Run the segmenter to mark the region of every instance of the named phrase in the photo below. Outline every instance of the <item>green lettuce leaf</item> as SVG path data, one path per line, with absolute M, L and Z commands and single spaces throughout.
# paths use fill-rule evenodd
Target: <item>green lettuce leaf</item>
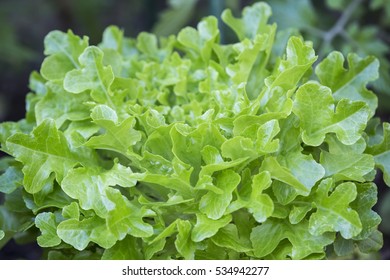
M 40 247 L 53 247 L 58 245 L 61 243 L 61 239 L 58 237 L 57 232 L 56 233 L 58 223 L 57 223 L 55 214 L 48 212 L 44 212 L 39 214 L 38 214 L 36 218 L 35 219 L 35 223 L 37 227 L 41 230 L 42 234 L 42 235 L 37 238 L 37 241 Z
M 311 215 L 309 225 L 309 232 L 315 235 L 320 235 L 326 232 L 339 231 L 343 238 L 349 239 L 359 234 L 362 229 L 362 224 L 358 213 L 350 207 L 347 206 L 356 198 L 357 194 L 356 185 L 351 182 L 341 184 L 335 187 L 332 193 L 329 196 L 328 194 L 334 186 L 331 179 L 327 179 L 322 181 L 318 188 L 314 202 L 317 211 Z
M 307 145 L 318 146 L 324 141 L 326 134 L 331 132 L 335 133 L 340 141 L 347 145 L 353 144 L 360 138 L 368 120 L 370 114 L 370 110 L 366 103 L 359 101 L 352 101 L 348 99 L 342 99 L 336 105 L 330 89 L 314 82 L 308 82 L 297 90 L 293 111 L 299 118 L 301 123 L 301 127 L 303 131 L 302 138 Z M 322 118 L 316 118 L 319 114 Z
M 293 259 L 302 259 L 316 253 L 320 253 L 324 251 L 324 247 L 332 243 L 334 239 L 334 234 L 330 233 L 319 235 L 313 235 L 308 231 L 309 226 L 307 221 L 303 221 L 292 228 L 290 224 L 286 221 L 281 221 L 273 219 L 269 219 L 263 224 L 253 228 L 251 235 L 251 241 L 253 246 L 254 254 L 258 257 L 264 257 L 273 252 L 282 240 L 288 239 L 292 246 L 287 254 Z
M 107 227 L 105 220 L 100 218 L 97 216 L 92 216 L 94 217 L 86 218 L 83 220 L 74 219 L 70 219 L 63 221 L 58 225 L 57 229 L 57 233 L 60 238 L 66 243 L 71 245 L 78 250 L 83 250 L 87 247 L 90 242 L 94 242 L 100 246 L 104 248 L 110 248 L 116 243 L 117 239 L 110 231 Z
M 349 69 L 344 69 L 344 56 L 339 52 L 332 52 L 315 68 L 316 74 L 322 84 L 328 87 L 332 90 L 333 96 L 336 101 L 339 101 L 346 98 L 353 101 L 364 101 L 370 107 L 371 111 L 370 117 L 374 115 L 377 105 L 377 98 L 375 94 L 366 88 L 367 83 L 377 79 L 378 75 L 379 62 L 376 58 L 372 57 L 361 58 L 355 54 L 348 55 L 348 61 Z
M 90 159 L 85 158 L 86 155 L 81 148 L 76 151 L 71 150 L 62 132 L 57 129 L 53 120 L 46 120 L 33 130 L 32 135 L 28 135 L 20 133 L 15 134 L 7 139 L 7 149 L 14 155 L 16 159 L 24 164 L 23 171 L 24 176 L 23 183 L 27 192 L 32 193 L 37 193 L 48 183 L 52 182 L 54 178 L 51 174 L 54 174 L 57 182 L 61 182 L 67 173 L 77 164 L 82 164 L 89 165 Z M 46 144 L 50 141 L 50 145 Z

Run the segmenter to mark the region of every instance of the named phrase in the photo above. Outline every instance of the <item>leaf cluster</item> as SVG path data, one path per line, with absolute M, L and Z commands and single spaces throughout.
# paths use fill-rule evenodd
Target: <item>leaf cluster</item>
M 371 209 L 376 203 L 377 188 L 373 182 L 377 168 L 382 169 L 387 185 L 390 180 L 389 142 L 390 126 L 385 123 L 382 130 L 374 116 L 378 99 L 365 85 L 376 78 L 379 65 L 377 59 L 350 54 L 346 60 L 340 52 L 333 52 L 313 69 L 316 57 L 312 44 L 294 35 L 284 42 L 277 34 L 276 25 L 267 23 L 272 11 L 266 3 L 257 3 L 244 9 L 241 17 L 237 18 L 227 9 L 221 17 L 237 36 L 238 43 L 220 44 L 220 35 L 216 17 L 206 17 L 195 28 L 186 27 L 176 35 L 159 38 L 149 33 L 140 33 L 136 39 L 124 37 L 123 31 L 113 26 L 106 29 L 99 46 L 90 46 L 87 37 L 79 37 L 69 32 L 52 31 L 45 39 L 45 57 L 39 73 L 32 73 L 30 81 L 31 92 L 26 99 L 26 119 L 0 124 L 1 149 L 11 156 L 1 160 L 0 191 L 6 194 L 0 209 L 0 242 L 28 235 L 45 249 L 47 258 L 100 259 L 322 259 L 333 252 L 344 256 L 357 248 L 362 252 L 378 251 L 382 244 L 382 235 L 376 228 L 382 219 Z

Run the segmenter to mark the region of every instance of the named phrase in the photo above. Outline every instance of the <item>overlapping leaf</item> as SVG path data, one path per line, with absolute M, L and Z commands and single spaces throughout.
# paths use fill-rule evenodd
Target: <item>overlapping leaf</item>
M 77 69 L 67 72 L 67 73 L 64 79 L 64 87 L 67 91 L 78 94 L 87 90 L 90 91 L 91 95 L 95 101 L 105 104 L 106 103 L 113 108 L 114 106 L 111 96 L 110 87 L 114 80 L 114 75 L 111 67 L 103 65 L 103 53 L 99 48 L 92 46 L 86 48 L 84 52 L 79 56 L 79 61 L 82 66 L 82 69 Z
M 87 168 L 79 168 L 71 170 L 64 179 L 61 185 L 63 189 L 67 194 L 69 196 L 79 201 L 81 207 L 85 210 L 94 210 L 97 215 L 103 218 L 106 218 L 108 213 L 115 208 L 115 203 L 108 198 L 106 192 L 109 186 L 119 185 L 123 187 L 131 187 L 135 185 L 136 179 L 132 177 L 132 172 L 130 168 L 126 168 L 118 164 L 116 164 L 111 170 L 103 171 L 99 169 Z
M 334 132 L 340 141 L 347 145 L 353 144 L 360 138 L 368 120 L 370 114 L 370 110 L 366 103 L 359 101 L 353 101 L 346 99 L 342 99 L 335 107 L 335 102 L 330 89 L 314 82 L 309 82 L 299 88 L 296 94 L 293 111 L 300 119 L 301 123 L 301 128 L 303 132 L 302 137 L 303 141 L 308 145 L 317 146 L 322 143 L 327 133 Z M 320 114 L 321 118 L 316 117 Z
M 91 116 L 94 122 L 105 130 L 104 134 L 93 137 L 85 144 L 96 149 L 106 149 L 116 151 L 126 155 L 128 149 L 131 149 L 132 146 L 141 139 L 141 133 L 133 129 L 135 122 L 133 117 L 129 117 L 121 122 L 119 122 L 118 117 L 116 111 L 112 110 L 109 106 L 103 105 L 99 105 L 94 108 L 91 114 Z
M 41 69 L 41 73 L 45 79 L 49 80 L 53 80 L 64 79 L 67 72 L 80 67 L 78 59 L 81 54 L 88 45 L 88 37 L 81 38 L 73 34 L 71 30 L 66 33 L 58 31 L 52 31 L 46 36 L 44 41 L 45 49 L 45 55 L 49 56 L 43 61 Z
M 61 240 L 58 236 L 56 231 L 58 223 L 56 222 L 56 218 L 54 214 L 49 212 L 43 212 L 45 213 L 41 213 L 36 217 L 35 222 L 36 226 L 41 230 L 42 234 L 42 235 L 37 238 L 38 244 L 42 247 L 53 247 L 60 244 Z
M 83 149 L 79 149 L 77 152 L 70 149 L 68 144 L 62 132 L 57 129 L 53 120 L 46 120 L 35 128 L 31 135 L 17 133 L 7 139 L 7 147 L 12 154 L 16 159 L 24 164 L 23 170 L 24 176 L 23 183 L 26 190 L 31 193 L 37 193 L 43 188 L 45 184 L 52 182 L 54 178 L 50 175 L 54 174 L 57 182 L 61 182 L 68 171 L 78 164 L 84 164 L 88 165 L 91 161 L 94 163 L 93 159 L 88 159 L 84 157 L 88 154 L 83 153 Z
M 369 105 L 371 111 L 370 116 L 374 115 L 377 105 L 377 98 L 375 94 L 366 88 L 367 83 L 377 79 L 378 75 L 379 61 L 373 57 L 361 58 L 355 54 L 350 54 L 348 57 L 349 70 L 344 68 L 344 56 L 338 52 L 333 52 L 316 67 L 316 74 L 322 85 L 329 87 L 332 91 L 334 99 L 338 101 L 345 98 L 354 101 L 363 101 Z
M 293 227 L 289 223 L 288 221 L 282 221 L 271 219 L 253 229 L 251 235 L 251 241 L 253 246 L 254 254 L 260 258 L 265 257 L 276 249 L 280 242 L 287 238 L 292 246 L 288 254 L 293 259 L 301 259 L 310 256 L 311 254 L 322 253 L 325 247 L 333 242 L 334 238 L 334 234 L 330 233 L 323 235 L 312 235 L 309 231 L 309 226 L 307 221 L 303 221 Z
M 362 229 L 362 224 L 358 213 L 349 206 L 352 201 L 356 199 L 357 194 L 356 185 L 351 182 L 339 184 L 329 196 L 328 194 L 333 187 L 333 183 L 331 179 L 327 179 L 322 181 L 318 188 L 314 201 L 317 211 L 311 215 L 309 225 L 309 232 L 315 235 L 320 235 L 326 232 L 331 232 L 335 231 L 340 232 L 344 238 L 349 239 L 359 234 Z

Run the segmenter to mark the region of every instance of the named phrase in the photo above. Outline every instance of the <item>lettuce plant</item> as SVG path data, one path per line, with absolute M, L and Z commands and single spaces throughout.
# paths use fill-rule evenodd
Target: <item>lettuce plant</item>
M 13 238 L 19 241 L 34 240 L 45 249 L 45 257 L 55 259 L 319 259 L 337 254 L 343 256 L 357 250 L 364 252 L 378 251 L 382 245 L 382 235 L 376 228 L 382 219 L 371 209 L 377 202 L 377 188 L 373 181 L 377 168 L 382 169 L 386 183 L 390 184 L 390 125 L 373 118 L 378 100 L 366 85 L 377 78 L 379 63 L 374 57 L 363 58 L 351 53 L 346 60 L 340 52 L 333 52 L 314 67 L 317 58 L 311 43 L 294 36 L 286 42 L 277 36 L 276 25 L 267 23 L 272 11 L 266 3 L 257 3 L 243 10 L 242 17 L 237 18 L 227 9 L 221 18 L 237 35 L 238 43 L 220 45 L 217 18 L 207 16 L 195 28 L 186 27 L 175 36 L 161 38 L 142 32 L 136 39 L 126 38 L 121 30 L 112 26 L 104 31 L 102 42 L 97 46 L 89 46 L 87 37 L 80 38 L 71 32 L 52 31 L 44 40 L 46 57 L 39 72 L 32 72 L 25 120 L 0 124 L 1 150 L 11 156 L 1 159 L 0 191 L 5 193 L 0 210 L 0 241 L 2 246 Z

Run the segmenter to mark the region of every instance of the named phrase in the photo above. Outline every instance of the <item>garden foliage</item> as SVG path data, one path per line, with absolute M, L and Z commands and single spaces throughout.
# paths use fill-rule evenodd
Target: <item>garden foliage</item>
M 378 251 L 382 245 L 382 235 L 376 228 L 382 219 L 372 209 L 377 200 L 377 186 L 373 183 L 377 168 L 382 169 L 386 183 L 390 185 L 390 125 L 374 118 L 378 98 L 366 86 L 378 77 L 378 59 L 351 54 L 345 58 L 340 52 L 333 52 L 314 67 L 317 57 L 311 43 L 295 35 L 286 42 L 278 39 L 276 24 L 267 24 L 272 11 L 267 4 L 260 2 L 244 9 L 242 17 L 236 19 L 228 9 L 222 15 L 222 19 L 237 35 L 238 43 L 221 45 L 217 18 L 207 16 L 195 28 L 186 27 L 175 36 L 159 38 L 149 33 L 140 33 L 136 39 L 124 37 L 123 31 L 113 26 L 106 28 L 99 46 L 89 46 L 88 38 L 58 31 L 50 32 L 44 40 L 46 57 L 39 72 L 32 73 L 25 120 L 0 124 L 1 149 L 10 156 L 1 160 L 0 191 L 6 194 L 0 209 L 0 246 L 11 240 L 35 240 L 45 249 L 47 258 L 162 259 L 310 259 L 326 258 L 329 254 L 347 255 L 357 248 L 362 252 Z

